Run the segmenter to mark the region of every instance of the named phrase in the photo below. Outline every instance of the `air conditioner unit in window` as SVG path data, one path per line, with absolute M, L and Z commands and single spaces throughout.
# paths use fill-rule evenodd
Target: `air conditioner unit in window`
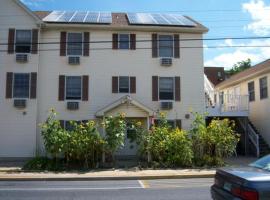
M 28 54 L 16 54 L 16 61 L 20 63 L 24 63 L 28 62 Z
M 78 110 L 79 108 L 79 102 L 67 102 L 67 109 L 70 110 Z
M 173 107 L 173 102 L 161 102 L 161 109 L 164 110 L 171 110 Z
M 161 66 L 171 66 L 172 64 L 172 58 L 171 58 L 164 57 L 160 59 L 160 62 Z
M 20 109 L 26 108 L 26 99 L 14 99 L 14 107 Z
M 78 56 L 69 56 L 68 59 L 68 63 L 71 65 L 79 65 L 80 63 L 80 57 Z

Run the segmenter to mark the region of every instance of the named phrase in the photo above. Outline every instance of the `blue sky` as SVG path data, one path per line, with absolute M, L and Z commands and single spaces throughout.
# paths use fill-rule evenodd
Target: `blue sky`
M 22 0 L 25 4 L 33 10 L 79 10 L 102 11 L 121 11 L 144 12 L 175 12 L 190 16 L 206 26 L 211 30 L 203 37 L 206 38 L 227 37 L 225 38 L 238 37 L 261 36 L 270 36 L 270 0 L 75 0 Z M 270 47 L 266 48 L 261 47 L 239 48 L 223 48 L 211 49 L 206 47 L 213 46 L 255 46 L 270 45 L 270 39 L 256 40 L 234 40 L 228 39 L 224 41 L 204 41 L 205 48 L 204 51 L 205 65 L 212 66 L 221 66 L 229 68 L 236 62 L 249 58 L 251 58 L 253 65 L 264 60 L 270 58 Z

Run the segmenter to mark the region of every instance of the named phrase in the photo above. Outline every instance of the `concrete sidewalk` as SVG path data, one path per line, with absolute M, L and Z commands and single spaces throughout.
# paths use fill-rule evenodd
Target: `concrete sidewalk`
M 135 170 L 137 169 L 124 170 L 110 170 L 94 171 L 90 171 L 85 173 L 81 172 L 69 173 L 71 172 L 63 173 L 55 173 L 47 172 L 49 173 L 41 172 L 37 173 L 29 172 L 11 172 L 13 171 L 0 172 L 0 181 L 23 181 L 27 180 L 31 181 L 38 180 L 98 180 L 127 180 L 144 179 L 142 180 L 151 179 L 161 179 L 184 178 L 210 178 L 214 177 L 215 169 L 208 169 L 210 170 L 205 169 L 201 170 L 197 169 L 179 169 L 173 170 L 175 169 L 157 170 Z

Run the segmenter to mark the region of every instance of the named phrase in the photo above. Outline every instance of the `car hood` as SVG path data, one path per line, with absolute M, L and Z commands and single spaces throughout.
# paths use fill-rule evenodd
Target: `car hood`
M 243 167 L 239 168 L 222 168 L 221 170 L 225 172 L 249 181 L 270 181 L 270 172 L 265 170 L 260 169 L 253 167 Z

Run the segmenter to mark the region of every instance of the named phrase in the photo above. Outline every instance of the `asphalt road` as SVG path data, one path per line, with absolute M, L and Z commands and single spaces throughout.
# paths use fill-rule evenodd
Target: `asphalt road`
M 213 179 L 202 178 L 204 179 L 185 179 L 151 180 L 139 180 L 117 181 L 65 181 L 67 182 L 59 181 L 27 181 L 29 182 L 21 181 L 6 181 L 0 182 L 0 200 L 21 200 L 19 199 L 28 200 L 51 200 L 55 199 L 68 200 L 74 199 L 82 200 L 86 199 L 95 200 L 166 200 L 211 200 L 209 189 L 213 182 Z

